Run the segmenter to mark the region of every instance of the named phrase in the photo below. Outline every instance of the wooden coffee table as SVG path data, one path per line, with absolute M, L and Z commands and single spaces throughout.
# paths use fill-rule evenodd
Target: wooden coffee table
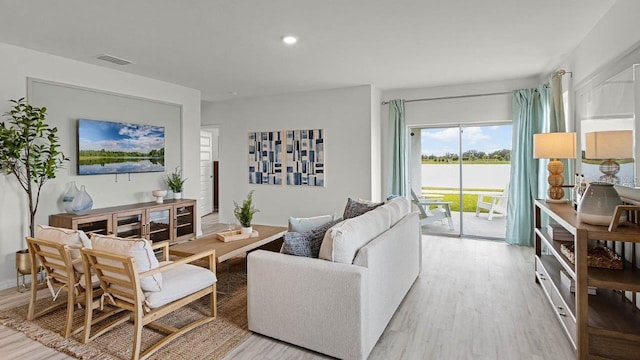
M 187 257 L 205 251 L 214 249 L 216 252 L 216 258 L 218 263 L 223 263 L 234 257 L 245 254 L 250 251 L 267 245 L 281 238 L 283 234 L 287 231 L 287 227 L 282 227 L 262 225 L 256 225 L 254 224 L 252 228 L 260 233 L 258 237 L 226 242 L 219 240 L 215 234 L 208 235 L 186 242 L 173 245 L 169 247 L 169 254 L 179 257 Z M 229 287 L 229 265 L 227 262 L 227 290 Z

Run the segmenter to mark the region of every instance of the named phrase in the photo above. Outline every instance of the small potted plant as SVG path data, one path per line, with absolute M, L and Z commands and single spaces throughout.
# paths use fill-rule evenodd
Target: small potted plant
M 260 212 L 252 205 L 252 197 L 254 190 L 251 190 L 248 194 L 246 199 L 242 203 L 242 205 L 240 205 L 234 201 L 235 211 L 234 209 L 234 214 L 240 223 L 242 228 L 241 229 L 241 234 L 251 234 L 253 230 L 251 225 L 253 216 L 255 213 Z
M 166 176 L 165 182 L 170 189 L 173 193 L 173 198 L 177 200 L 178 199 L 182 199 L 182 193 L 184 184 L 187 179 L 182 177 L 182 172 L 179 166 L 174 169 L 174 171 L 170 174 Z

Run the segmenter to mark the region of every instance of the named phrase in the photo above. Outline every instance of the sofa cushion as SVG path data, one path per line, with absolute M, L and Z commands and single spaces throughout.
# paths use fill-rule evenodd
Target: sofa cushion
M 391 226 L 393 226 L 399 221 L 407 214 L 411 211 L 411 203 L 407 198 L 399 196 L 387 201 L 382 207 L 386 208 L 389 210 L 391 218 Z
M 319 255 L 320 258 L 341 263 L 351 264 L 359 249 L 377 236 L 390 228 L 391 224 L 391 220 L 390 209 L 379 207 L 374 210 L 353 218 L 348 219 L 331 227 L 326 233 L 322 242 Z
M 342 221 L 342 219 L 330 221 L 310 230 L 301 232 L 289 232 L 284 234 L 283 239 L 284 239 L 283 246 L 283 253 L 298 256 L 318 258 L 321 244 L 328 229 Z
M 70 256 L 72 261 L 81 258 L 80 250 L 84 245 L 82 237 L 87 238 L 83 231 L 63 228 L 54 227 L 43 225 L 38 225 L 37 234 L 37 239 L 47 240 L 66 245 L 69 249 Z M 78 261 L 73 264 L 75 270 L 80 273 L 84 273 L 83 265 L 81 261 Z
M 359 216 L 378 207 L 384 203 L 376 203 L 364 200 L 359 201 L 348 197 L 348 200 L 344 210 L 343 217 L 345 220 Z
M 145 239 L 126 239 L 95 234 L 91 238 L 93 249 L 122 255 L 134 258 L 137 272 L 140 273 L 159 267 L 159 263 L 154 253 L 150 242 Z M 162 287 L 162 274 L 158 273 L 151 276 L 145 277 L 140 279 L 140 285 L 143 291 L 160 291 Z
M 323 215 L 319 216 L 304 218 L 300 218 L 290 217 L 288 223 L 288 231 L 293 232 L 297 232 L 299 233 L 311 230 L 334 220 L 333 215 Z
M 144 291 L 145 299 L 145 304 L 151 309 L 157 308 L 203 289 L 217 282 L 216 276 L 211 270 L 197 266 L 188 264 L 183 264 L 163 272 L 164 278 L 162 291 L 153 292 Z

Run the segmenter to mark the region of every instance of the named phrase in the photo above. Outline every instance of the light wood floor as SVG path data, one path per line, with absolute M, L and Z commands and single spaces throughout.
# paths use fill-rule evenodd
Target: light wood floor
M 534 282 L 533 263 L 533 249 L 506 245 L 502 242 L 423 236 L 423 266 L 422 273 L 399 308 L 371 354 L 371 359 L 575 359 L 574 354 L 539 286 Z M 324 359 L 324 356 L 259 335 L 254 334 L 229 354 L 225 359 Z M 0 325 L 0 360 L 9 354 L 11 359 L 68 359 L 70 358 L 27 338 L 22 334 Z M 19 294 L 13 289 L 0 290 L 0 310 L 28 302 L 28 293 Z

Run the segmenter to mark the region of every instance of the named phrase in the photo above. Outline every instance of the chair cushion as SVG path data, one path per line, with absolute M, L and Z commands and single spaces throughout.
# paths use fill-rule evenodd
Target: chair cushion
M 151 309 L 157 308 L 191 294 L 212 285 L 217 282 L 216 276 L 211 270 L 197 266 L 187 264 L 183 264 L 163 272 L 163 286 L 161 291 L 153 292 L 143 292 L 146 298 L 145 303 Z
M 391 225 L 391 219 L 390 210 L 386 208 L 381 207 L 354 218 L 348 219 L 334 226 L 327 231 L 322 242 L 319 255 L 319 258 L 341 263 L 351 264 L 359 249 L 373 239 L 383 232 L 389 229 Z
M 342 219 L 330 221 L 310 230 L 301 232 L 289 232 L 284 234 L 283 250 L 282 253 L 298 256 L 318 258 L 321 244 L 327 230 L 336 224 L 342 221 Z
M 100 286 L 100 282 L 97 274 L 92 274 L 91 277 L 91 284 L 93 289 L 95 289 L 99 287 Z M 82 274 L 79 279 L 78 284 L 84 289 L 86 289 L 86 275 Z
M 406 215 L 410 212 L 411 208 L 411 203 L 407 198 L 398 196 L 388 200 L 384 205 L 380 206 L 386 208 L 389 210 L 391 217 L 391 226 L 393 226 L 399 221 Z
M 150 242 L 145 239 L 127 239 L 96 234 L 92 234 L 91 240 L 93 249 L 131 257 L 135 259 L 136 270 L 140 273 L 159 267 L 159 263 L 154 253 Z M 163 284 L 163 275 L 159 273 L 146 277 L 140 279 L 140 285 L 143 291 L 161 291 Z
M 332 215 L 323 215 L 319 216 L 304 218 L 300 218 L 290 217 L 288 221 L 289 228 L 288 231 L 293 232 L 297 232 L 299 233 L 311 230 L 329 222 L 334 220 Z
M 358 201 L 348 197 L 348 200 L 344 210 L 343 217 L 345 220 L 359 216 L 363 214 L 376 208 L 377 207 L 382 205 L 384 203 L 374 203 L 369 201 L 363 200 Z
M 66 245 L 69 249 L 71 260 L 81 259 L 80 249 L 85 246 L 83 238 L 88 240 L 86 235 L 83 231 L 63 228 L 54 227 L 43 225 L 38 225 L 36 238 L 55 242 Z M 79 261 L 73 264 L 75 270 L 79 273 L 84 273 L 83 263 Z

